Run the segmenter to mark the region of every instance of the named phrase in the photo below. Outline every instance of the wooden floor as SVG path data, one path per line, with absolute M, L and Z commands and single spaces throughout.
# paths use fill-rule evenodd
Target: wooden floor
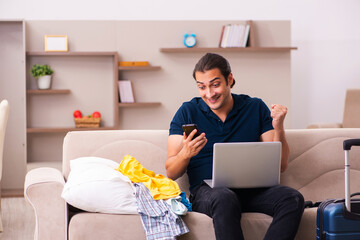
M 32 208 L 29 203 L 27 203 L 23 197 L 7 197 L 1 199 L 1 213 L 2 217 L 3 231 L 0 235 L 0 240 L 30 240 L 34 239 L 34 234 L 35 222 L 34 213 Z

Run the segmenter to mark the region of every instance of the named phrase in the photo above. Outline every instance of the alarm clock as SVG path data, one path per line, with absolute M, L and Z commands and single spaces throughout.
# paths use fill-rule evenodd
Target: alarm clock
M 195 46 L 197 41 L 196 40 L 196 35 L 194 34 L 185 34 L 184 37 L 184 45 L 189 48 L 193 47 Z

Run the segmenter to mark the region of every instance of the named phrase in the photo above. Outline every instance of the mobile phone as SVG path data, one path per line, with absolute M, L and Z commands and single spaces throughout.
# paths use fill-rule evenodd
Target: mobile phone
M 196 124 L 184 124 L 186 125 L 182 125 L 182 127 L 186 135 L 186 136 L 190 136 L 189 135 L 195 128 L 197 131 L 194 136 L 193 139 L 200 135 L 200 132 Z

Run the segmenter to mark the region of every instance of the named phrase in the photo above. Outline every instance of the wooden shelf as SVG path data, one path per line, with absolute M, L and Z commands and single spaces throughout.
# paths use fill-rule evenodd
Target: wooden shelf
M 117 54 L 117 52 L 78 52 L 39 52 L 35 52 L 29 51 L 25 53 L 29 56 L 112 56 Z
M 68 89 L 49 89 L 45 90 L 31 89 L 27 89 L 26 92 L 28 94 L 36 95 L 49 94 L 68 94 L 72 92 Z
M 142 107 L 156 107 L 161 105 L 161 103 L 159 102 L 139 102 L 135 103 L 119 103 L 119 107 L 121 108 L 125 108 Z
M 193 48 L 160 48 L 160 52 L 169 53 L 186 53 L 191 52 L 189 53 L 202 52 L 284 52 L 292 50 L 297 50 L 297 47 L 260 47 L 232 48 L 203 48 L 195 47 Z
M 97 130 L 113 130 L 117 128 L 113 127 L 109 127 L 91 128 L 80 128 L 70 127 L 68 128 L 27 128 L 27 133 L 65 133 L 71 131 L 80 131 Z
M 159 70 L 162 68 L 159 66 L 121 66 L 120 65 L 119 70 L 124 71 L 128 70 L 131 71 L 148 71 L 155 70 Z

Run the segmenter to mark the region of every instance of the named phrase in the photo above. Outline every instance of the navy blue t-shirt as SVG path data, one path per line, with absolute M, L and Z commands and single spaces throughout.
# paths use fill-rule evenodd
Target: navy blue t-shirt
M 264 133 L 273 129 L 272 123 L 272 119 L 270 115 L 270 110 L 262 100 L 258 98 L 252 98 L 246 95 L 240 95 L 232 94 L 234 101 L 234 105 L 224 123 L 219 119 L 202 99 L 198 97 L 193 98 L 191 101 L 183 103 L 176 113 L 170 125 L 169 135 L 183 135 L 182 124 L 196 123 L 200 132 L 205 132 L 208 142 L 200 152 L 196 156 L 192 157 L 187 168 L 187 172 L 189 179 L 191 191 L 205 179 L 212 179 L 212 173 L 213 147 L 214 143 L 227 142 L 253 142 L 260 141 L 260 136 Z

